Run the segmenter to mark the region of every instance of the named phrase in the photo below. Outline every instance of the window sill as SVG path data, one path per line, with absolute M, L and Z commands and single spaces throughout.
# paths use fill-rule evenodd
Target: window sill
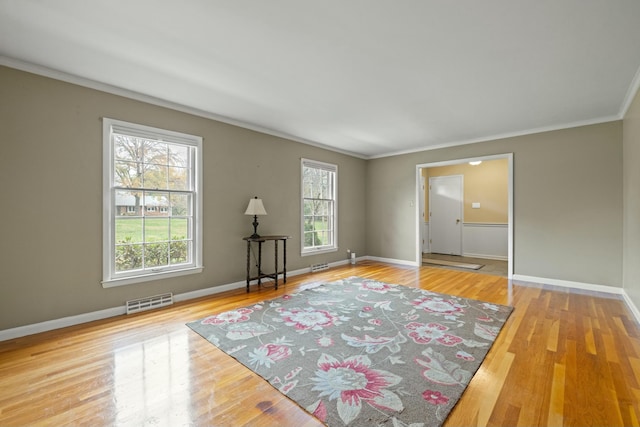
M 332 248 L 320 249 L 314 249 L 301 252 L 301 256 L 303 257 L 308 256 L 320 254 L 329 253 L 338 251 L 338 247 L 330 247 Z
M 193 267 L 177 270 L 173 270 L 165 272 L 151 273 L 142 275 L 106 280 L 102 280 L 102 288 L 108 288 L 122 286 L 145 282 L 150 281 L 182 276 L 192 274 L 201 273 L 205 267 Z

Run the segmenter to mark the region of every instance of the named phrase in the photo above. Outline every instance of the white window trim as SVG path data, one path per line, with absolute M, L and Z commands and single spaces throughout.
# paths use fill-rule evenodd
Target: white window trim
M 202 254 L 202 137 L 122 121 L 103 117 L 103 274 L 102 287 L 107 288 L 198 273 L 203 272 Z M 117 129 L 122 132 L 137 136 L 163 140 L 169 142 L 177 142 L 196 147 L 196 153 L 193 165 L 195 169 L 194 195 L 193 246 L 193 260 L 190 265 L 176 268 L 162 268 L 155 272 L 145 271 L 135 275 L 118 276 L 115 272 L 114 252 L 115 248 L 115 202 L 112 190 L 113 184 L 113 145 L 111 141 L 112 129 Z
M 319 254 L 334 252 L 338 251 L 338 165 L 302 158 L 301 158 L 300 175 L 300 185 L 301 183 L 300 195 L 301 213 L 300 211 L 301 247 L 301 257 Z M 334 172 L 335 176 L 334 183 L 334 193 L 333 232 L 333 245 L 314 248 L 304 248 L 305 239 L 304 220 L 304 166 L 325 169 Z

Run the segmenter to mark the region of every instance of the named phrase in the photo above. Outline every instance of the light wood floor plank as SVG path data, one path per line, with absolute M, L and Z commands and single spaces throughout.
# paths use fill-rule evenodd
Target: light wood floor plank
M 361 276 L 499 304 L 513 305 L 515 309 L 476 375 L 446 421 L 444 426 L 513 426 L 585 426 L 589 425 L 638 426 L 640 410 L 640 328 L 620 297 L 532 284 L 514 284 L 501 277 L 429 267 L 405 267 L 369 261 L 290 278 L 277 290 L 253 287 L 249 294 L 240 289 L 147 312 L 103 320 L 12 340 L 0 342 L 0 426 L 120 425 L 283 426 L 318 427 L 322 424 L 259 377 L 190 330 L 184 323 L 227 310 L 293 292 L 303 284 L 355 276 Z

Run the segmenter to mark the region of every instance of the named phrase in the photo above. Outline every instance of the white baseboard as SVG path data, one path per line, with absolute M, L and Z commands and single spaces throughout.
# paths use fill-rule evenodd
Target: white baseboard
M 43 332 L 116 316 L 126 314 L 125 306 L 109 308 L 97 311 L 13 328 L 0 331 L 0 341 L 8 340 Z M 569 281 L 514 274 L 512 280 L 559 286 L 621 295 L 638 323 L 640 323 L 640 311 L 635 305 L 623 289 L 610 286 Z M 246 286 L 245 280 L 174 295 L 174 301 L 178 302 L 212 295 L 223 292 L 242 288 Z M 356 259 L 356 263 L 359 261 L 368 260 L 400 265 L 413 266 L 419 266 L 417 262 L 370 256 L 364 256 Z M 312 270 L 308 267 L 287 272 L 289 277 L 308 273 Z M 328 264 L 331 267 L 348 264 L 350 260 L 342 260 Z
M 494 260 L 503 261 L 508 261 L 508 257 L 506 256 L 489 255 L 485 254 L 480 254 L 464 252 L 462 256 L 466 257 L 475 258 Z
M 22 326 L 4 330 L 0 330 L 0 341 L 8 340 L 48 331 L 116 316 L 126 314 L 126 309 L 124 305 L 123 306 L 110 308 L 88 313 Z M 177 302 L 208 296 L 227 291 L 243 288 L 246 286 L 246 280 L 236 282 L 197 290 L 174 295 L 174 301 Z M 312 270 L 310 267 L 287 272 L 287 277 L 308 273 Z M 348 259 L 335 262 L 329 263 L 330 267 L 348 264 Z M 367 257 L 362 257 L 357 260 L 365 259 Z
M 616 294 L 621 295 L 623 294 L 623 289 L 618 287 L 604 285 L 570 281 L 556 279 L 544 278 L 517 274 L 513 274 L 512 281 L 520 281 L 564 287 L 599 292 Z
M 208 296 L 223 292 L 242 288 L 246 286 L 246 281 L 244 280 L 228 284 L 201 289 L 197 290 L 174 295 L 174 301 L 177 302 L 186 301 L 192 299 Z
M 350 263 L 350 259 L 347 259 L 343 260 L 329 263 L 329 267 L 334 267 L 348 264 Z M 310 266 L 309 268 L 302 269 L 294 271 L 291 275 L 294 275 L 303 274 L 311 272 Z M 364 257 L 359 257 L 355 259 L 357 260 L 361 259 Z
M 246 286 L 246 280 L 236 282 L 197 290 L 180 294 L 174 295 L 174 301 L 178 302 L 208 296 L 227 291 L 243 288 Z M 291 271 L 287 271 L 287 277 L 291 277 L 312 272 L 311 271 L 311 267 L 304 268 Z M 348 264 L 348 259 L 335 262 L 329 263 L 329 267 L 333 267 Z M 279 279 L 283 278 L 283 274 L 279 274 Z
M 624 289 L 622 294 L 625 301 L 628 307 L 634 316 L 636 320 L 637 323 L 640 324 L 640 311 L 633 302 Z
M 420 266 L 420 263 L 418 263 L 414 261 L 402 260 L 386 258 L 370 256 L 366 256 L 358 259 L 375 261 L 393 264 L 405 265 L 409 266 L 413 266 L 415 267 Z
M 514 274 L 512 278 L 513 281 L 522 281 L 540 284 L 545 284 L 557 286 L 591 291 L 621 295 L 624 301 L 634 317 L 637 323 L 640 324 L 640 310 L 636 306 L 623 288 L 597 284 L 593 284 L 561 280 Z
M 106 309 L 78 315 L 55 319 L 34 324 L 17 327 L 0 331 L 0 341 L 3 341 L 52 330 L 103 319 L 120 315 L 126 314 L 126 309 L 124 305 L 123 306 Z

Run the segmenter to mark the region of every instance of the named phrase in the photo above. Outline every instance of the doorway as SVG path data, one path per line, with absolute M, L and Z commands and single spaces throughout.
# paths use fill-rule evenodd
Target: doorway
M 503 246 L 501 254 L 506 252 L 507 270 L 507 277 L 512 278 L 514 268 L 513 253 L 514 242 L 513 235 L 513 153 L 505 153 L 496 155 L 458 159 L 448 161 L 420 164 L 416 166 L 416 200 L 420 201 L 416 207 L 416 265 L 422 265 L 422 252 L 443 252 L 437 248 L 429 248 L 428 240 L 433 241 L 432 233 L 437 233 L 436 229 L 430 223 L 428 215 L 429 209 L 424 209 L 425 198 L 423 169 L 435 168 L 443 166 L 457 166 L 474 161 L 487 161 L 501 159 L 507 159 L 506 173 L 506 177 L 507 185 L 507 223 L 500 227 L 506 242 L 506 251 Z M 469 228 L 469 224 L 464 223 L 465 218 L 461 215 L 462 241 L 460 254 L 464 256 L 475 256 L 465 251 L 465 246 L 469 246 L 467 241 Z M 494 233 L 497 228 L 483 224 L 477 224 L 470 227 L 479 233 L 477 241 L 482 241 L 485 233 Z M 470 212 L 475 214 L 483 211 L 485 205 L 481 204 L 483 209 Z M 499 259 L 505 260 L 503 254 Z M 448 249 L 445 253 L 453 253 Z M 465 209 L 469 209 L 468 205 Z

